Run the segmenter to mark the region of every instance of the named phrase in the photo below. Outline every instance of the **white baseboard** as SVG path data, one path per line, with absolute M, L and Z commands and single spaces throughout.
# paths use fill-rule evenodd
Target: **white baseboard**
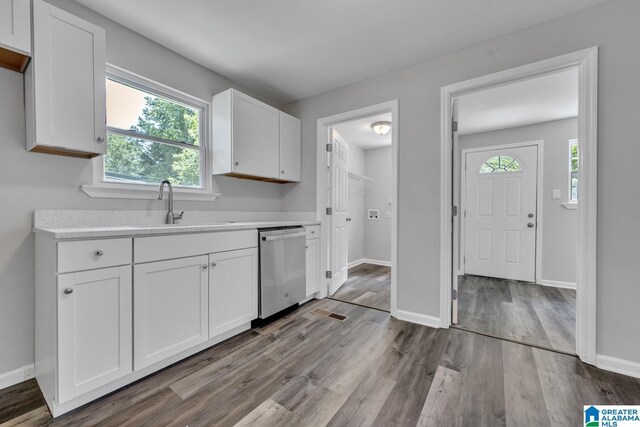
M 426 326 L 434 328 L 441 328 L 441 322 L 440 318 L 432 317 L 434 316 L 425 315 L 398 309 L 399 310 L 395 310 L 395 316 L 397 319 Z
M 348 268 L 351 268 L 359 265 L 364 263 L 365 261 L 365 259 L 363 258 L 357 260 L 349 262 L 348 264 Z
M 363 259 L 363 263 L 377 265 L 391 267 L 391 262 L 389 261 L 376 260 L 372 259 L 365 259 L 367 258 Z
M 625 375 L 637 378 L 640 378 L 640 363 L 598 354 L 596 357 L 596 366 L 601 369 Z
M 11 386 L 30 379 L 34 377 L 34 364 L 30 364 L 24 366 L 5 373 L 0 374 L 0 390 Z
M 550 287 L 563 288 L 576 290 L 576 283 L 559 281 L 556 281 L 541 279 L 540 282 L 541 285 Z

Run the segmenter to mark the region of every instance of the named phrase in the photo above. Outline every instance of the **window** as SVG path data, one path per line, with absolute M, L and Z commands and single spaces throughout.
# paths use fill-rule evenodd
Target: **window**
M 203 188 L 205 165 L 204 145 L 201 140 L 201 123 L 203 112 L 202 108 L 160 93 L 148 87 L 109 75 L 107 79 L 107 152 L 103 160 L 103 181 L 133 184 L 157 184 L 167 178 L 177 187 Z
M 577 203 L 578 199 L 578 184 L 579 180 L 578 173 L 579 160 L 578 149 L 578 140 L 570 140 L 569 143 L 569 202 Z
M 480 168 L 480 174 L 498 173 L 509 172 L 520 172 L 521 168 L 519 162 L 511 157 L 507 156 L 496 156 L 486 161 Z

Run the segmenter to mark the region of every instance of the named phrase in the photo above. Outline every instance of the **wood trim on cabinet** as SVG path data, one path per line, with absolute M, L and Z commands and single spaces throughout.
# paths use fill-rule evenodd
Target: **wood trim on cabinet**
M 15 72 L 24 73 L 29 63 L 31 58 L 29 56 L 1 47 L 0 48 L 0 67 L 8 69 Z

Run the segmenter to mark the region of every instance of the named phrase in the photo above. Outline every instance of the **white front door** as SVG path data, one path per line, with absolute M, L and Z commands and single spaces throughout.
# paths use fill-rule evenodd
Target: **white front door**
M 524 281 L 535 282 L 535 257 L 536 247 L 538 148 L 534 145 L 514 148 L 508 148 L 466 153 L 464 158 L 465 178 L 464 188 L 465 212 L 465 237 L 463 266 L 465 274 Z
M 329 216 L 331 225 L 331 260 L 330 264 L 332 273 L 330 294 L 333 294 L 346 282 L 348 274 L 347 228 L 348 186 L 348 167 L 347 163 L 348 149 L 348 144 L 334 131 L 332 131 L 331 141 L 332 145 L 330 168 L 330 186 L 329 190 L 331 203 L 332 215 Z

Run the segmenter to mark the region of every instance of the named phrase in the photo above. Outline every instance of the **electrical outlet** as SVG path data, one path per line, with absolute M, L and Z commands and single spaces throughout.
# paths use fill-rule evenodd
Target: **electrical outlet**
M 369 209 L 368 212 L 368 219 L 371 220 L 378 220 L 379 218 L 379 210 Z

